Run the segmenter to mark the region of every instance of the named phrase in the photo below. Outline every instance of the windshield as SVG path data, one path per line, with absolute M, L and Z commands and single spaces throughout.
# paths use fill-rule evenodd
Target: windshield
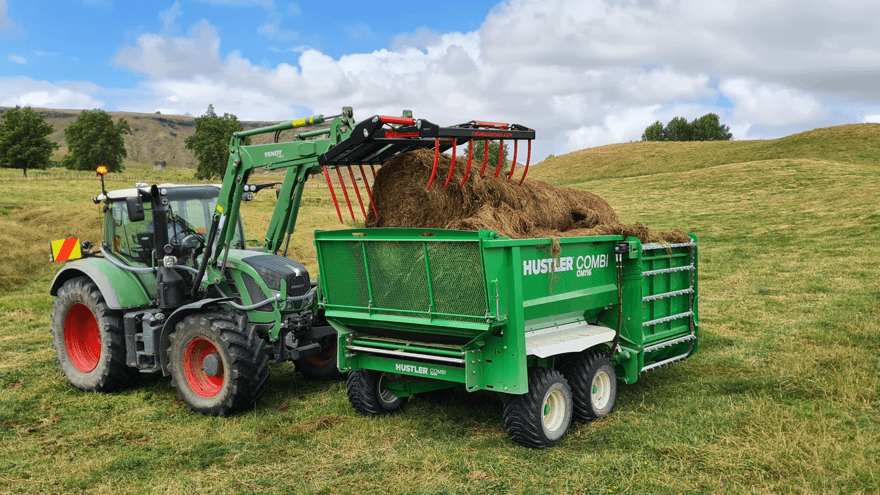
M 143 202 L 145 220 L 137 222 L 130 222 L 125 201 L 112 201 L 107 204 L 108 210 L 105 215 L 104 238 L 112 252 L 124 258 L 133 266 L 152 266 L 153 240 L 153 224 L 152 205 L 148 202 Z M 172 195 L 169 191 L 169 206 L 168 239 L 173 244 L 181 244 L 189 236 L 197 234 L 204 238 L 210 223 L 211 214 L 216 206 L 216 197 L 182 198 L 183 194 Z M 243 233 L 239 222 L 232 244 L 232 249 L 243 249 Z

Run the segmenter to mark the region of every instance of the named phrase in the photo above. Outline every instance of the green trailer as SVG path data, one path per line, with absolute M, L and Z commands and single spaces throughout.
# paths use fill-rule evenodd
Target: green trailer
M 511 438 L 522 445 L 541 448 L 555 444 L 566 434 L 572 421 L 588 422 L 609 414 L 615 405 L 618 381 L 633 384 L 642 373 L 686 359 L 698 349 L 697 272 L 697 241 L 677 244 L 643 244 L 638 239 L 610 236 L 514 240 L 484 229 L 477 232 L 430 229 L 401 229 L 379 228 L 314 233 L 319 265 L 319 304 L 338 335 L 338 368 L 349 373 L 347 385 L 350 402 L 357 411 L 370 415 L 390 414 L 402 408 L 410 395 L 452 387 L 504 393 L 504 422 Z

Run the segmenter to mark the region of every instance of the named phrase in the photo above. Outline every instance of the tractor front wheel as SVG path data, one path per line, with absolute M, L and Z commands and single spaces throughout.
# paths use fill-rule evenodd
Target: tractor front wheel
M 169 365 L 172 377 L 172 384 L 177 390 L 178 396 L 191 410 L 210 415 L 225 415 L 237 413 L 254 405 L 265 392 L 269 373 L 267 365 L 268 356 L 264 349 L 265 341 L 254 334 L 249 336 L 241 329 L 236 326 L 236 320 L 230 315 L 218 312 L 188 316 L 176 326 L 174 333 L 170 335 L 171 344 L 168 349 Z
M 583 423 L 588 423 L 609 415 L 616 404 L 617 390 L 617 379 L 614 367 L 605 356 L 597 352 L 591 351 L 571 357 L 560 364 L 559 368 L 570 384 L 574 401 L 574 420 Z
M 314 380 L 340 380 L 344 375 L 338 371 L 337 364 L 337 352 L 338 346 L 336 334 L 321 339 L 321 352 L 316 355 L 310 356 L 294 361 L 296 371 L 300 372 L 307 377 Z
M 386 386 L 388 382 L 400 376 L 378 371 L 361 369 L 349 373 L 347 380 L 347 391 L 349 400 L 355 410 L 362 414 L 375 416 L 391 414 L 400 410 L 408 401 L 408 397 L 398 397 Z
M 51 314 L 53 343 L 62 372 L 72 386 L 84 391 L 103 392 L 120 389 L 129 383 L 138 371 L 126 365 L 126 352 L 121 314 L 109 309 L 98 287 L 88 277 L 77 277 L 65 282 L 58 291 Z
M 543 368 L 531 368 L 528 372 L 528 382 L 529 390 L 526 394 L 508 396 L 503 407 L 504 420 L 507 431 L 511 439 L 521 445 L 534 448 L 544 448 L 554 445 L 564 437 L 568 431 L 572 421 L 573 405 L 571 390 L 564 376 L 559 371 Z

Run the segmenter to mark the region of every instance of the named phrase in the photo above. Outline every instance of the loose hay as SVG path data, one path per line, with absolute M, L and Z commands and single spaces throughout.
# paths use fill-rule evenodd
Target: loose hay
M 487 169 L 486 175 L 480 176 L 479 163 L 474 162 L 464 187 L 460 188 L 467 163 L 466 159 L 458 158 L 449 185 L 444 189 L 452 158 L 444 153 L 440 156 L 436 178 L 430 190 L 426 190 L 433 166 L 433 150 L 419 150 L 400 155 L 387 163 L 378 171 L 373 188 L 373 195 L 377 216 L 370 210 L 366 223 L 367 227 L 447 228 L 461 230 L 489 229 L 509 238 L 546 238 L 621 234 L 638 238 L 643 242 L 686 242 L 690 240 L 683 231 L 660 232 L 640 224 L 623 224 L 606 200 L 591 192 L 567 188 L 556 188 L 541 181 L 527 179 L 520 185 L 515 179 L 508 183 L 504 175 L 494 178 L 494 169 Z

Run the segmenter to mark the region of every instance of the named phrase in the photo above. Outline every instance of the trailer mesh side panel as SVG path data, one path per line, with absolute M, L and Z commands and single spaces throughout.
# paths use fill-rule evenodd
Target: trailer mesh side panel
M 328 306 L 348 311 L 369 312 L 380 315 L 438 319 L 456 321 L 475 321 L 486 316 L 486 293 L 479 244 L 474 242 L 337 241 L 319 240 L 325 262 L 323 275 L 332 292 L 326 294 Z

